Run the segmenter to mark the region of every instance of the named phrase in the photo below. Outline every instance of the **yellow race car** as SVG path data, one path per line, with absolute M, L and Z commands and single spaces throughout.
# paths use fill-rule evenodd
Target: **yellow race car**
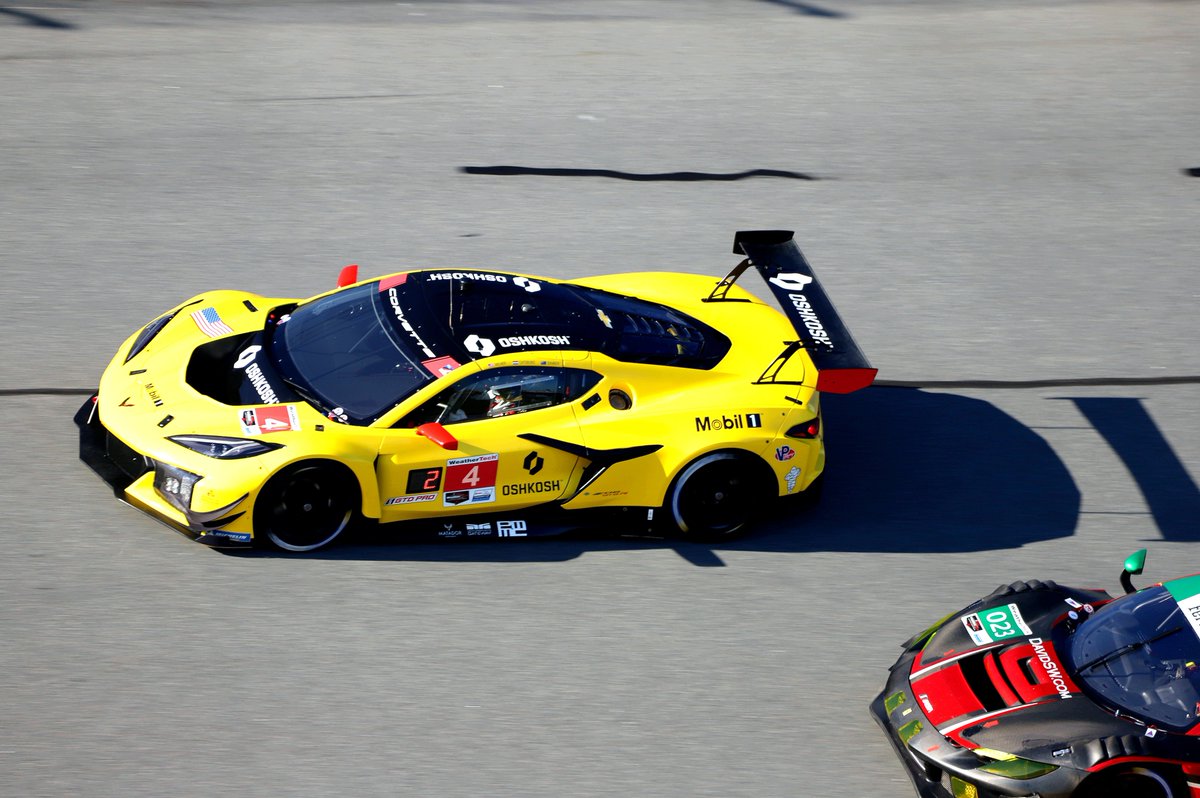
M 719 539 L 737 534 L 771 498 L 816 491 L 825 463 L 818 391 L 849 392 L 870 385 L 876 373 L 846 330 L 788 230 L 737 232 L 733 251 L 746 258 L 723 279 L 657 271 L 563 281 L 490 270 L 419 269 L 359 282 L 356 267 L 344 268 L 336 290 L 302 301 L 227 290 L 204 293 L 152 321 L 124 343 L 101 377 L 99 391 L 77 412 L 82 459 L 111 485 L 119 497 L 201 542 L 221 547 L 265 543 L 297 553 L 327 546 L 358 518 L 398 523 L 395 529 L 442 538 L 526 537 L 600 525 L 626 534 L 674 532 L 694 539 Z M 735 283 L 752 264 L 765 279 L 784 314 Z

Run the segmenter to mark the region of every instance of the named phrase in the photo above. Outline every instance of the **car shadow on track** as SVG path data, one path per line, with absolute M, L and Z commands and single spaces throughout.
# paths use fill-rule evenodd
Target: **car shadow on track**
M 1079 514 L 1080 494 L 1067 468 L 1041 436 L 986 401 L 945 393 L 934 393 L 913 389 L 873 388 L 850 395 L 823 397 L 829 457 L 822 501 L 813 508 L 801 508 L 786 499 L 744 537 L 725 544 L 704 544 L 665 539 L 622 538 L 616 528 L 608 535 L 584 534 L 548 539 L 515 539 L 434 543 L 401 543 L 388 527 L 362 532 L 338 546 L 301 556 L 340 560 L 483 561 L 506 562 L 565 561 L 591 551 L 669 547 L 697 566 L 723 566 L 720 551 L 806 552 L 823 550 L 877 552 L 959 552 L 1010 548 L 1073 534 Z M 248 556 L 291 556 L 256 553 Z

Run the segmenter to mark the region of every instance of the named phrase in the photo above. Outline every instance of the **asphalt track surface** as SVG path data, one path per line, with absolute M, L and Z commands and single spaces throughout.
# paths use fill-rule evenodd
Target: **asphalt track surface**
M 1196 269 L 1200 259 L 1200 47 L 1195 2 L 737 2 L 129 2 L 0 2 L 0 262 L 3 272 L 0 469 L 0 795 L 11 796 L 911 796 L 907 780 L 865 710 L 905 637 L 1002 582 L 1039 577 L 1113 589 L 1125 554 L 1149 546 L 1148 581 L 1200 570 L 1200 359 Z M 367 541 L 308 557 L 232 556 L 198 547 L 119 503 L 79 461 L 71 415 L 121 339 L 167 306 L 214 286 L 302 297 L 330 287 L 343 263 L 359 262 L 365 275 L 429 265 L 490 266 L 558 276 L 651 269 L 724 273 L 735 229 L 791 228 L 888 385 L 827 402 L 829 489 L 815 513 L 780 515 L 740 542 L 719 548 L 615 537 L 434 546 Z

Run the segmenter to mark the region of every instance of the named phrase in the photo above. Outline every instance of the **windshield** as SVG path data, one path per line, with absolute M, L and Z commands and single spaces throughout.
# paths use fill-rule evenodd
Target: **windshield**
M 1070 654 L 1078 682 L 1110 704 L 1151 724 L 1184 731 L 1196 723 L 1200 705 L 1200 640 L 1174 597 L 1163 586 L 1156 586 L 1106 604 L 1098 610 L 1093 618 L 1080 626 L 1071 641 Z
M 355 424 L 369 424 L 433 378 L 421 363 L 421 353 L 415 349 L 415 335 L 397 329 L 403 320 L 387 301 L 391 292 L 379 290 L 378 284 L 372 283 L 338 292 L 301 306 L 278 324 L 270 340 L 272 357 L 283 379 L 328 415 Z

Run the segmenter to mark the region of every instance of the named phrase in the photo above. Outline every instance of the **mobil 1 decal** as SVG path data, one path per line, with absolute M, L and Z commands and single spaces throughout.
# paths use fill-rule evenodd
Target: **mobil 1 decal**
M 996 607 L 977 613 L 964 616 L 961 620 L 969 635 L 976 645 L 984 645 L 1005 639 L 1032 635 L 1031 630 L 1023 619 L 1018 606 L 1011 603 L 1004 606 Z
M 495 453 L 491 453 L 448 460 L 445 468 L 443 502 L 444 506 L 453 506 L 494 502 L 499 456 Z
M 762 419 L 760 413 L 728 414 L 700 416 L 694 418 L 696 432 L 700 432 L 762 428 Z

